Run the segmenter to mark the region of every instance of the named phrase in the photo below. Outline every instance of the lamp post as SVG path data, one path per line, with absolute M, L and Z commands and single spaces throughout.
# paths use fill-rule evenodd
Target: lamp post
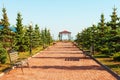
M 28 52 L 30 52 L 30 56 L 32 56 L 32 22 L 29 26 L 29 30 L 30 34 L 29 32 L 30 43 L 29 47 L 30 51 Z
M 91 52 L 93 56 L 95 52 L 94 53 L 95 49 L 94 42 L 95 42 L 94 38 L 95 34 L 95 25 L 93 23 L 92 35 L 92 39 L 91 50 L 93 52 Z

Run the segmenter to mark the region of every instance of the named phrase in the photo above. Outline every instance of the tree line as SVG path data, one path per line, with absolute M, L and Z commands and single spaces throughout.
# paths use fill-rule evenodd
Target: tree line
M 8 53 L 7 55 L 8 52 L 9 54 L 9 51 L 13 49 L 20 52 L 29 51 L 31 47 L 32 48 L 35 48 L 41 46 L 45 47 L 46 46 L 50 45 L 50 44 L 53 40 L 49 29 L 45 28 L 46 29 L 41 29 L 40 31 L 40 26 L 39 28 L 38 24 L 34 25 L 30 24 L 32 25 L 26 25 L 28 26 L 23 25 L 22 20 L 23 20 L 22 16 L 20 12 L 18 14 L 17 12 L 16 25 L 11 27 L 10 26 L 9 20 L 8 18 L 6 8 L 2 8 L 2 19 L 0 21 L 0 63 L 5 63 L 7 58 Z
M 83 47 L 83 49 L 90 49 L 92 46 L 92 50 L 96 51 L 100 53 L 110 55 L 108 56 L 113 56 L 114 60 L 119 60 L 120 62 L 120 18 L 117 14 L 117 8 L 114 7 L 113 10 L 112 14 L 110 16 L 111 20 L 109 21 L 105 21 L 105 17 L 103 13 L 101 14 L 99 23 L 95 24 L 97 25 L 94 24 L 91 26 L 85 29 L 81 32 L 79 32 L 76 36 L 76 40 L 75 40 L 79 46 Z

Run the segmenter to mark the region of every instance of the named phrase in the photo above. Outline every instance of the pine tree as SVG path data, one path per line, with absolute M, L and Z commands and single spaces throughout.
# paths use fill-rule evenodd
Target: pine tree
M 110 30 L 111 36 L 116 36 L 117 35 L 117 31 L 116 30 L 119 25 L 119 21 L 118 23 L 119 19 L 116 12 L 117 8 L 114 7 L 113 10 L 111 17 L 111 21 L 106 24 L 111 27 L 111 32 Z
M 47 40 L 48 44 L 49 46 L 52 41 L 53 41 L 52 38 L 50 31 L 49 29 L 47 32 L 47 38 L 48 42 Z
M 44 30 L 41 30 L 41 38 L 43 49 L 45 47 L 46 43 L 45 32 Z
M 12 44 L 12 33 L 9 28 L 9 24 L 10 26 L 7 15 L 6 10 L 4 7 L 2 10 L 3 14 L 3 18 L 1 20 L 0 25 L 1 25 L 4 27 L 0 29 L 0 61 L 1 63 L 5 63 L 7 58 L 7 51 L 11 49 L 12 47 L 11 48 Z
M 105 21 L 104 14 L 101 14 L 101 17 L 100 22 L 98 26 L 99 31 L 100 35 L 100 37 L 104 36 L 105 28 Z
M 49 44 L 53 41 L 52 38 L 50 31 L 50 29 L 49 31 L 46 27 L 44 30 L 41 30 L 41 38 L 43 47 L 45 47 L 49 45 L 51 45 Z
M 24 43 L 24 47 L 25 51 L 28 51 L 30 48 L 30 32 L 29 27 L 27 28 L 26 29 L 24 33 L 24 38 L 25 42 Z
M 103 46 L 104 44 L 104 39 L 106 38 L 104 38 L 106 34 L 107 27 L 106 26 L 104 15 L 105 14 L 101 14 L 101 18 L 99 23 L 98 24 L 98 29 L 97 27 L 98 31 L 98 36 L 99 40 L 98 41 L 98 45 Z
M 33 33 L 33 30 L 32 25 L 28 25 L 30 26 L 26 28 L 24 35 L 24 46 L 23 46 L 25 51 L 29 51 L 28 50 L 30 51 L 30 56 L 32 53 L 32 49 L 34 44 L 33 41 L 33 35 L 32 37 Z
M 104 52 L 104 50 L 108 50 L 108 46 L 105 46 L 108 44 L 105 42 L 109 42 L 106 40 L 109 39 L 109 33 L 108 28 L 110 28 L 106 25 L 104 15 L 105 14 L 101 14 L 101 18 L 99 23 L 98 24 L 98 28 L 97 26 L 98 31 L 97 44 L 96 48 L 97 48 L 98 51 Z
M 3 26 L 7 29 L 9 28 L 10 23 L 9 23 L 7 15 L 6 10 L 5 8 L 2 9 L 3 15 L 3 19 L 1 19 L 1 22 Z
M 119 46 L 120 40 L 119 42 L 120 36 L 118 34 L 117 29 L 119 25 L 119 16 L 118 18 L 117 13 L 116 10 L 118 9 L 114 7 L 113 10 L 111 17 L 111 22 L 110 20 L 109 25 L 111 28 L 110 33 L 110 37 L 109 42 L 112 44 L 110 46 L 112 47 L 110 47 L 112 51 L 110 52 L 114 52 L 112 53 L 120 51 L 118 48 L 120 48 L 120 44 Z
M 36 23 L 32 36 L 32 42 L 34 43 L 33 47 L 37 47 L 40 46 L 41 42 L 41 37 L 39 36 L 41 36 L 39 28 L 39 27 Z
M 18 31 L 16 31 L 18 35 L 23 35 L 23 26 L 22 22 L 23 18 L 22 18 L 20 13 L 18 13 L 17 16 L 16 22 L 17 20 L 16 26 L 16 30 Z
M 16 22 L 17 20 L 16 27 L 16 33 L 15 40 L 16 38 L 15 43 L 15 48 L 19 51 L 24 51 L 25 50 L 24 47 L 25 40 L 24 39 L 24 34 L 22 20 L 24 19 L 22 18 L 20 13 L 18 13 L 17 16 Z
M 13 35 L 10 29 L 9 28 L 10 25 L 8 19 L 7 15 L 6 10 L 5 8 L 2 9 L 3 15 L 3 19 L 1 19 L 1 23 L 3 27 L 3 29 L 1 31 L 1 40 L 3 44 L 3 47 L 8 50 L 11 48 L 13 47 L 11 47 L 12 45 L 12 35 Z
M 117 8 L 114 7 L 113 10 L 111 17 L 110 25 L 113 30 L 117 30 L 116 29 L 118 25 L 118 22 L 117 22 L 119 19 L 116 13 Z

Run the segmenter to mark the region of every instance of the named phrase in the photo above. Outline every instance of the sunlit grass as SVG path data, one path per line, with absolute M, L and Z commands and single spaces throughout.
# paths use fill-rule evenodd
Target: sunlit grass
M 101 54 L 97 54 L 99 55 L 95 55 L 94 57 L 103 64 L 105 65 L 115 72 L 119 75 L 120 75 L 120 62 L 118 61 L 114 61 L 112 57 L 108 57 L 107 55 Z
M 30 55 L 30 52 L 29 51 L 25 52 L 19 52 L 19 58 L 27 58 L 35 54 L 44 49 L 42 47 L 38 47 L 33 49 L 32 50 L 32 55 Z

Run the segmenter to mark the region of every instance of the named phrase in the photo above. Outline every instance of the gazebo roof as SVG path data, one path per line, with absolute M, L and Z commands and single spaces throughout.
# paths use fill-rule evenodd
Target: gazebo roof
M 59 32 L 59 34 L 63 34 L 61 33 L 65 34 L 69 34 L 72 33 L 66 30 Z

